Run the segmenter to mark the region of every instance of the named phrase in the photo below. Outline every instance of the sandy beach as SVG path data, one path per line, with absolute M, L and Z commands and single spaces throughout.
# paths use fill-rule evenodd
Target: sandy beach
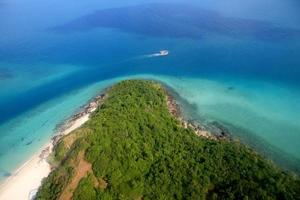
M 63 136 L 68 134 L 82 125 L 88 120 L 91 113 L 96 110 L 99 102 L 103 99 L 104 95 L 102 95 L 94 98 L 89 104 L 84 107 L 84 110 L 78 113 L 71 117 L 71 119 L 66 122 L 48 144 L 46 144 L 42 151 L 34 155 L 17 170 L 0 185 L 0 200 L 24 200 L 33 199 L 33 198 L 42 182 L 43 178 L 47 177 L 51 171 L 51 167 L 47 160 L 48 157 L 52 151 L 54 144 Z

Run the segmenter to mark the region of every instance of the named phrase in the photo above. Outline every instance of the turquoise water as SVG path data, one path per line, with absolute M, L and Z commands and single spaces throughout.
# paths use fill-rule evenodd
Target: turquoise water
M 216 0 L 204 1 L 167 1 L 163 4 L 152 1 L 100 1 L 90 0 L 82 2 L 62 1 L 13 0 L 0 2 L 0 179 L 7 177 L 34 153 L 38 151 L 55 133 L 55 127 L 69 117 L 90 99 L 104 88 L 120 80 L 131 78 L 149 78 L 161 81 L 175 90 L 179 95 L 187 116 L 205 123 L 218 122 L 229 128 L 234 136 L 284 167 L 299 172 L 300 161 L 300 81 L 300 3 L 294 0 L 265 2 L 228 0 L 224 3 Z M 164 57 L 150 57 L 162 49 L 168 49 L 171 55 Z
M 250 146 L 255 148 L 260 152 L 272 159 L 282 166 L 293 170 L 299 172 L 300 156 L 299 152 L 300 142 L 300 113 L 295 111 L 300 110 L 300 96 L 299 89 L 290 87 L 280 84 L 276 84 L 259 80 L 244 80 L 230 77 L 225 79 L 217 79 L 178 77 L 180 78 L 158 76 L 150 78 L 161 81 L 174 89 L 184 101 L 185 114 L 191 119 L 195 119 L 208 124 L 215 121 L 220 122 L 225 125 L 232 133 L 236 137 Z

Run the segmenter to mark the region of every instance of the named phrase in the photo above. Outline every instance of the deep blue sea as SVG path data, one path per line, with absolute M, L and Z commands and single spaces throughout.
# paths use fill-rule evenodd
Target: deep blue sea
M 122 0 L 87 0 L 83 1 L 59 0 L 0 0 L 0 181 L 9 176 L 44 145 L 54 135 L 57 126 L 77 111 L 91 98 L 107 87 L 120 80 L 131 78 L 155 79 L 166 84 L 179 94 L 187 117 L 207 123 L 218 122 L 230 130 L 235 137 L 284 168 L 300 174 L 300 2 L 296 0 L 274 0 L 270 1 L 248 0 L 241 1 L 237 0 L 170 1 Z M 171 53 L 165 57 L 153 55 L 166 48 Z

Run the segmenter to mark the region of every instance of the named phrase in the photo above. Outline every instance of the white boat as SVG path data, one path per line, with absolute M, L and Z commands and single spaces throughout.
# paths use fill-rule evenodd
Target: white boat
M 159 54 L 161 55 L 159 56 L 166 56 L 170 53 L 169 52 L 168 50 L 161 50 Z

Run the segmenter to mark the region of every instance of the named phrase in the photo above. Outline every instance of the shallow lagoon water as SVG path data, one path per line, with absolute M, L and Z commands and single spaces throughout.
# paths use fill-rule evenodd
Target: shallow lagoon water
M 234 78 L 217 79 L 178 77 L 158 77 L 152 78 L 164 83 L 173 89 L 184 101 L 182 103 L 186 117 L 209 125 L 210 123 L 219 122 L 229 129 L 232 135 L 284 167 L 299 172 L 300 160 L 300 134 L 299 136 L 300 128 L 299 113 L 294 111 L 300 109 L 299 105 L 300 101 L 299 89 L 290 87 L 280 84 L 276 84 L 259 80 L 246 80 Z
M 105 1 L 101 3 L 91 0 L 83 2 L 60 1 L 42 2 L 34 0 L 27 0 L 23 2 L 13 1 L 0 3 L 0 131 L 0 175 L 2 179 L 11 173 L 49 140 L 55 132 L 55 127 L 71 115 L 102 89 L 116 81 L 132 77 L 149 78 L 161 81 L 175 90 L 183 101 L 187 116 L 207 122 L 218 121 L 230 129 L 237 138 L 261 152 L 278 163 L 292 163 L 283 166 L 298 172 L 300 149 L 300 123 L 299 119 L 300 101 L 299 81 L 300 71 L 300 3 L 292 0 L 284 1 L 274 1 L 266 7 L 265 2 L 255 1 L 228 1 L 225 5 L 217 1 L 204 1 L 200 3 L 194 1 L 157 3 L 152 1 Z M 171 55 L 164 57 L 148 57 L 163 49 L 168 49 Z
M 0 138 L 1 148 L 0 160 L 7 162 L 2 162 L 0 171 L 2 178 L 12 173 L 20 163 L 24 162 L 34 154 L 38 152 L 54 135 L 58 131 L 59 125 L 81 109 L 90 99 L 103 91 L 107 87 L 118 81 L 117 79 L 113 79 L 93 84 L 85 88 L 68 93 L 58 98 L 46 102 L 27 112 L 26 112 L 19 116 L 0 126 L 1 133 L 7 133 Z

